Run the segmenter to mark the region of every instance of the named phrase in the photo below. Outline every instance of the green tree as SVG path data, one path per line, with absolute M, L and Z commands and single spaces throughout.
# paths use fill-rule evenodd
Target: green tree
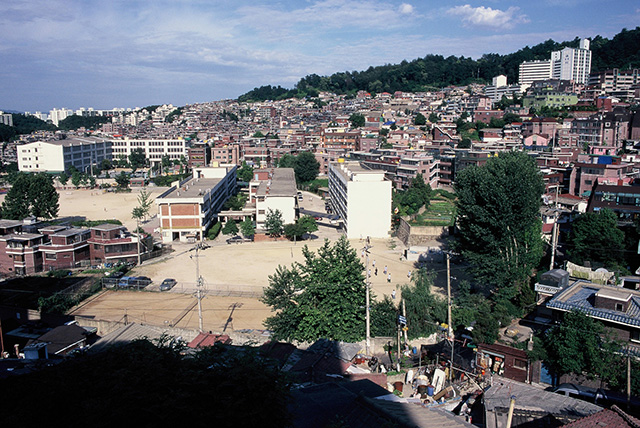
M 2 217 L 6 219 L 22 220 L 30 215 L 30 202 L 25 195 L 29 195 L 31 180 L 28 174 L 19 172 L 12 184 L 12 186 L 7 193 L 2 204 Z
M 149 216 L 151 207 L 153 206 L 153 201 L 150 194 L 145 187 L 140 192 L 137 199 L 138 201 L 138 206 L 141 210 L 142 214 L 142 218 L 145 219 Z
M 60 173 L 58 177 L 58 180 L 63 186 L 66 185 L 69 179 L 69 177 L 64 171 Z
M 284 223 L 281 211 L 277 209 L 274 211 L 269 208 L 266 214 L 265 225 L 265 229 L 268 235 L 275 237 L 279 237 L 283 233 Z
M 80 186 L 84 180 L 84 174 L 77 170 L 74 170 L 72 173 L 71 180 L 72 184 L 76 187 Z
M 238 227 L 235 221 L 233 220 L 228 220 L 224 225 L 222 229 L 222 233 L 225 235 L 237 235 L 239 231 Z
M 357 113 L 353 113 L 349 118 L 350 123 L 352 128 L 359 128 L 364 126 L 365 124 L 365 117 L 361 114 Z
M 117 184 L 120 189 L 124 189 L 128 188 L 130 181 L 129 175 L 123 171 L 121 173 L 115 176 L 115 180 Z
M 471 148 L 472 144 L 471 139 L 467 137 L 464 137 L 460 142 L 457 147 L 458 148 Z
M 252 136 L 254 138 L 263 138 L 265 137 L 263 133 L 259 130 L 255 132 Z
M 244 221 L 240 223 L 240 229 L 242 233 L 243 236 L 247 237 L 251 237 L 255 235 L 255 227 L 253 222 L 251 218 L 247 217 Z
M 130 166 L 134 170 L 147 166 L 147 159 L 144 150 L 141 148 L 136 148 L 130 152 L 128 159 Z
M 265 321 L 265 326 L 274 332 L 274 340 L 295 340 L 311 342 L 321 338 L 346 341 L 358 341 L 364 339 L 365 327 L 365 280 L 363 272 L 364 267 L 356 253 L 344 236 L 331 245 L 327 239 L 316 255 L 306 245 L 303 249 L 304 263 L 294 263 L 291 268 L 279 266 L 274 274 L 269 277 L 269 285 L 265 290 L 262 301 L 273 309 L 276 313 Z
M 581 265 L 586 261 L 596 262 L 600 262 L 610 266 L 622 262 L 624 253 L 624 233 L 617 226 L 617 218 L 615 214 L 612 210 L 606 208 L 596 212 L 590 212 L 582 214 L 573 222 L 571 232 L 568 239 L 568 253 L 570 260 Z
M 28 196 L 31 207 L 30 212 L 34 217 L 42 219 L 49 219 L 57 217 L 59 206 L 59 196 L 55 189 L 52 177 L 44 173 L 40 173 L 31 176 L 29 192 Z
M 528 279 L 542 257 L 543 247 L 539 214 L 541 196 L 544 190 L 543 180 L 534 160 L 522 152 L 507 152 L 490 159 L 484 166 L 478 167 L 474 166 L 466 168 L 459 173 L 454 187 L 456 191 L 457 199 L 458 248 L 471 264 L 477 279 L 494 288 L 496 293 L 493 298 L 511 300 L 519 293 L 520 287 L 528 283 Z
M 438 123 L 439 119 L 439 117 L 437 113 L 433 112 L 429 115 L 428 121 L 432 123 Z
M 417 213 L 421 208 L 430 204 L 430 199 L 432 195 L 432 190 L 430 185 L 426 184 L 422 175 L 418 173 L 412 180 L 410 186 L 407 190 L 397 192 L 395 196 L 396 205 L 399 209 L 401 215 L 412 215 Z
M 414 117 L 414 125 L 418 126 L 422 126 L 426 125 L 426 118 L 423 114 L 419 113 L 417 113 Z
M 384 337 L 395 336 L 396 332 L 398 310 L 393 301 L 389 296 L 385 296 L 382 301 L 375 301 L 371 302 L 370 325 L 370 332 L 372 337 Z
M 296 159 L 296 157 L 288 153 L 286 153 L 281 156 L 277 162 L 277 167 L 280 168 L 294 168 Z
M 237 176 L 238 180 L 245 182 L 250 182 L 253 178 L 253 167 L 249 165 L 245 162 L 243 162 L 241 167 L 237 169 Z
M 285 224 L 283 228 L 283 233 L 288 239 L 293 240 L 299 240 L 304 236 L 305 230 L 303 226 L 298 222 L 293 223 Z
M 547 354 L 546 361 L 557 376 L 568 373 L 604 374 L 607 369 L 609 359 L 617 345 L 606 339 L 603 325 L 579 310 L 565 313 L 560 324 L 554 326 L 547 331 L 544 337 L 544 343 Z
M 318 229 L 317 223 L 314 217 L 307 215 L 305 215 L 301 217 L 296 221 L 303 227 L 305 233 L 309 233 L 317 231 Z
M 299 183 L 304 183 L 312 181 L 316 179 L 319 173 L 320 165 L 315 156 L 312 152 L 303 152 L 296 156 L 294 167 L 296 178 Z
M 106 159 L 105 157 L 100 164 L 100 169 L 103 171 L 107 171 L 113 168 L 113 165 L 110 159 Z
M 18 173 L 13 181 L 11 189 L 8 192 L 2 204 L 2 217 L 9 219 L 21 220 L 31 215 L 37 218 L 46 219 L 54 218 L 57 216 L 59 207 L 59 196 L 54 187 L 52 177 L 44 173 L 32 174 L 22 173 Z
M 446 302 L 442 299 L 430 293 L 433 282 L 432 275 L 424 267 L 413 272 L 412 279 L 413 284 L 401 286 L 402 298 L 405 301 L 408 332 L 410 338 L 426 337 L 433 333 L 437 330 L 437 325 L 447 320 L 447 309 Z

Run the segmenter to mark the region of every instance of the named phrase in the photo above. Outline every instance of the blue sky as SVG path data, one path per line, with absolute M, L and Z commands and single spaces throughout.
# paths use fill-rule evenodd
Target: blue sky
M 0 108 L 24 111 L 47 111 L 53 108 L 89 108 L 137 107 L 166 103 L 181 105 L 236 97 L 257 86 L 272 84 L 290 88 L 303 76 L 313 73 L 321 75 L 414 59 L 429 54 L 456 55 L 477 58 L 486 53 L 506 54 L 551 38 L 557 41 L 599 35 L 610 38 L 624 28 L 633 29 L 640 24 L 640 4 L 635 0 L 617 0 L 457 1 L 287 0 L 278 1 L 210 0 L 95 1 L 83 0 L 22 0 L 4 4 L 0 10 Z

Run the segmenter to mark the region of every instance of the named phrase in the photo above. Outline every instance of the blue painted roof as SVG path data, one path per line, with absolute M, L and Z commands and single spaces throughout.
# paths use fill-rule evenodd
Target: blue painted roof
M 547 307 L 568 311 L 575 310 L 581 310 L 586 314 L 593 317 L 632 326 L 640 326 L 640 294 L 624 288 L 588 283 L 578 282 L 562 292 L 557 294 L 547 303 Z M 628 309 L 625 313 L 609 309 L 597 308 L 593 306 L 595 294 L 602 289 L 613 289 L 630 294 L 632 296 L 630 300 Z

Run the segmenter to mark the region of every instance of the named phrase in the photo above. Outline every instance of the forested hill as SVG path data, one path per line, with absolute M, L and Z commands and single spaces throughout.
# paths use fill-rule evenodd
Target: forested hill
M 518 82 L 518 65 L 525 61 L 549 59 L 551 52 L 566 47 L 578 47 L 579 39 L 574 40 L 560 43 L 550 40 L 531 47 L 526 47 L 508 55 L 486 54 L 477 60 L 469 58 L 451 56 L 446 58 L 440 55 L 430 55 L 410 61 L 403 61 L 399 64 L 370 67 L 365 71 L 340 72 L 329 76 L 308 75 L 300 80 L 293 89 L 288 89 L 269 85 L 256 88 L 239 97 L 238 101 L 257 101 L 283 99 L 292 97 L 317 96 L 318 91 L 328 91 L 340 94 L 353 93 L 362 90 L 376 93 L 401 91 L 414 92 L 451 85 L 465 85 L 473 82 L 488 83 L 494 77 L 501 74 L 506 75 L 510 83 Z M 611 39 L 596 36 L 591 38 L 592 62 L 592 72 L 614 68 L 627 69 L 640 67 L 640 26 L 632 30 L 624 29 Z

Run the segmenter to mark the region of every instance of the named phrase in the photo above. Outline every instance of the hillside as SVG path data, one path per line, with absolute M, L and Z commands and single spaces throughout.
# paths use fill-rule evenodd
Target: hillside
M 369 67 L 366 71 L 348 71 L 336 73 L 330 76 L 309 75 L 303 78 L 291 89 L 267 85 L 254 89 L 239 97 L 238 101 L 261 101 L 269 99 L 281 99 L 293 97 L 317 96 L 318 91 L 328 91 L 340 94 L 353 94 L 362 89 L 373 93 L 403 91 L 411 92 L 428 90 L 449 85 L 466 85 L 473 82 L 486 83 L 496 76 L 502 74 L 506 75 L 509 82 L 518 82 L 518 65 L 524 61 L 548 59 L 551 52 L 566 47 L 578 47 L 579 40 L 576 36 L 574 40 L 560 43 L 550 40 L 531 47 L 526 47 L 508 55 L 486 54 L 477 60 L 470 58 L 450 56 L 430 55 L 410 61 L 373 67 Z M 640 26 L 632 30 L 624 29 L 610 40 L 599 35 L 591 38 L 592 62 L 592 72 L 615 68 L 627 69 L 640 67 Z

